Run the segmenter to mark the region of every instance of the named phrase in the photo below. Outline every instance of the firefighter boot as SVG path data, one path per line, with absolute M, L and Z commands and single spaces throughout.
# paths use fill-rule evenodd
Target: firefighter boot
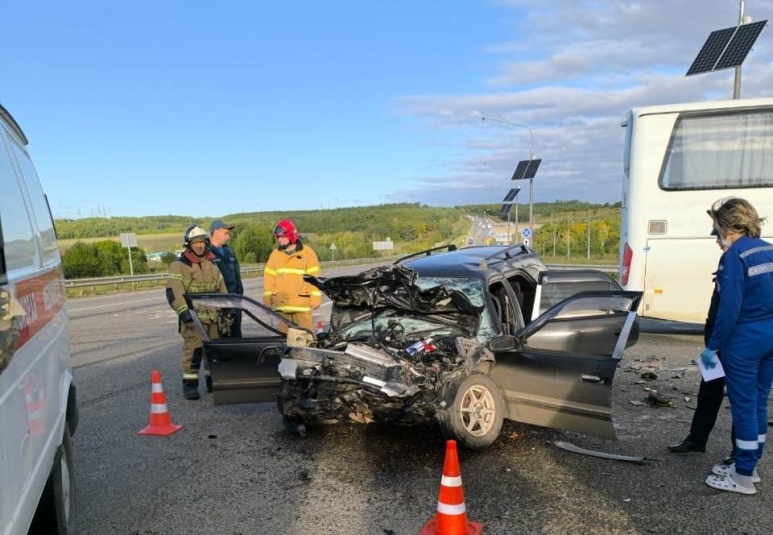
M 213 390 L 212 385 L 212 378 L 210 375 L 206 375 L 205 377 L 206 387 L 206 391 L 211 394 Z
M 198 389 L 198 379 L 183 379 L 183 394 L 186 400 L 196 400 L 200 399 L 200 395 Z

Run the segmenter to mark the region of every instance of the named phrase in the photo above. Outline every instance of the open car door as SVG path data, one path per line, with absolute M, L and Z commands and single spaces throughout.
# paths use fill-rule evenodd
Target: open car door
M 278 372 L 278 366 L 287 344 L 287 335 L 281 331 L 289 328 L 302 329 L 251 298 L 239 294 L 187 294 L 193 319 L 203 338 L 204 357 L 207 361 L 212 379 L 214 404 L 269 402 L 275 401 L 280 388 L 281 378 Z M 205 309 L 217 309 L 222 313 L 231 313 L 237 309 L 243 310 L 242 338 L 221 338 L 209 340 L 196 312 Z
M 627 292 L 620 290 L 608 292 L 582 292 L 566 299 L 551 307 L 515 335 L 508 347 L 497 348 L 491 344 L 497 361 L 490 374 L 500 389 L 507 407 L 507 419 L 558 429 L 575 431 L 612 439 L 616 438 L 611 416 L 611 396 L 614 376 L 631 332 L 638 329 L 636 312 L 641 296 L 641 292 Z

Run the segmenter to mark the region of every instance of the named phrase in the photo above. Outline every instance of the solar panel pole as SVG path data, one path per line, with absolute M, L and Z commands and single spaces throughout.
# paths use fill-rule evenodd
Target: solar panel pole
M 741 73 L 742 67 L 739 63 L 735 68 L 733 99 L 740 99 L 741 83 Z M 739 26 L 744 24 L 744 8 L 745 4 L 744 0 L 740 0 Z
M 529 133 L 529 159 L 530 161 L 534 160 L 533 143 L 533 132 L 526 124 L 515 123 L 498 119 L 482 116 L 480 120 L 486 121 L 486 120 L 527 129 Z M 530 191 L 529 208 L 529 231 L 533 236 L 533 177 L 531 177 L 529 187 Z M 517 226 L 517 220 L 516 222 L 516 228 Z

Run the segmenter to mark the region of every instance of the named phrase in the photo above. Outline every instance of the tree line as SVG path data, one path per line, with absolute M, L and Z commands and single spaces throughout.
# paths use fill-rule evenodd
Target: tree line
M 436 246 L 453 243 L 462 246 L 470 228 L 470 216 L 486 214 L 495 217 L 501 205 L 483 205 L 448 207 L 431 207 L 415 203 L 398 203 L 373 206 L 304 211 L 240 213 L 222 216 L 223 220 L 236 225 L 230 243 L 242 264 L 264 263 L 275 246 L 273 231 L 276 221 L 289 217 L 296 225 L 304 241 L 314 249 L 322 261 L 358 258 L 375 258 L 390 254 L 408 254 Z M 93 218 L 56 220 L 58 237 L 64 239 L 107 238 L 94 243 L 76 242 L 62 255 L 66 278 L 98 277 L 129 274 L 128 252 L 115 240 L 120 233 L 154 234 L 183 233 L 188 226 L 195 222 L 207 228 L 213 217 L 169 216 Z M 576 254 L 583 250 L 587 222 L 582 219 L 582 214 L 594 214 L 591 226 L 591 247 L 594 255 L 604 255 L 616 250 L 619 239 L 619 212 L 614 205 L 596 205 L 579 201 L 534 204 L 535 219 L 542 225 L 533 238 L 533 245 L 540 254 L 552 254 L 554 247 L 557 255 Z M 135 274 L 166 269 L 175 256 L 173 251 L 166 251 L 161 263 L 148 261 L 144 250 L 132 248 L 132 266 Z M 394 250 L 375 251 L 372 243 L 388 241 L 394 244 Z M 518 213 L 520 222 L 528 221 L 528 204 L 526 209 Z

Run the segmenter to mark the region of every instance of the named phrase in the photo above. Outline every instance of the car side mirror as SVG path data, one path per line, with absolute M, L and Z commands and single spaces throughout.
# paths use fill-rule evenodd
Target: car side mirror
M 491 351 L 495 353 L 500 352 L 504 352 L 514 350 L 516 347 L 516 337 L 509 335 L 502 335 L 494 338 L 489 341 L 488 346 Z

